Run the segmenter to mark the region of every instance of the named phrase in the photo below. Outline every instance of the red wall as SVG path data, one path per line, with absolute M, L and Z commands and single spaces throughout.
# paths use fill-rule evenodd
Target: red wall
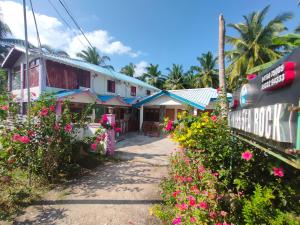
M 77 89 L 79 86 L 84 87 L 90 88 L 90 72 L 79 69 L 52 61 L 46 61 L 46 65 L 48 77 L 48 79 L 46 79 L 47 85 L 47 86 L 65 89 Z

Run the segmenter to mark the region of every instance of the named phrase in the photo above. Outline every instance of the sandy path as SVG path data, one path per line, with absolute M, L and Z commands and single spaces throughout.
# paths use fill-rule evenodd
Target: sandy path
M 52 225 L 56 224 L 89 225 L 154 225 L 159 223 L 154 217 L 149 215 L 149 207 L 153 204 L 160 202 L 159 191 L 158 186 L 161 180 L 167 173 L 168 156 L 176 146 L 168 139 L 151 138 L 143 136 L 133 136 L 117 144 L 118 148 L 117 155 L 122 161 L 115 163 L 110 162 L 97 168 L 91 174 L 80 179 L 74 182 L 64 191 L 52 191 L 47 194 L 44 200 L 34 205 L 27 208 L 24 215 L 18 217 L 13 224 L 43 224 Z

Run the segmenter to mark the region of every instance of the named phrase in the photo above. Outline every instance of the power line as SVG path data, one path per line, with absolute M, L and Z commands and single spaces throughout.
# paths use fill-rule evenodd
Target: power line
M 74 29 L 64 18 L 52 2 L 51 0 L 48 0 L 49 3 L 55 11 L 59 17 L 63 22 L 71 31 L 72 32 L 76 35 L 74 36 L 77 36 L 77 34 L 74 30 Z M 81 40 L 79 36 L 78 37 L 79 42 L 83 45 L 82 46 L 86 47 L 86 46 Z
M 65 5 L 61 0 L 58 0 L 63 7 L 74 23 L 75 25 L 80 31 L 86 40 L 89 44 L 92 49 L 93 47 L 92 45 L 86 36 L 84 32 L 76 21 L 75 19 L 71 14 Z

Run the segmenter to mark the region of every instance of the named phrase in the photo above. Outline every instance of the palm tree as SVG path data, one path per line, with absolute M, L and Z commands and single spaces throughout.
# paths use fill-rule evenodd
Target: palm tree
M 0 11 L 0 40 L 4 39 L 5 38 L 9 35 L 12 34 L 10 29 L 8 25 L 3 21 L 2 17 L 2 13 Z M 8 48 L 4 46 L 1 45 L 0 48 L 0 62 L 2 62 L 5 57 L 6 53 L 7 55 L 8 49 Z
M 184 76 L 184 88 L 193 88 L 198 87 L 194 84 L 196 84 L 196 77 L 193 72 L 192 68 L 186 72 Z
M 80 51 L 82 52 L 76 54 L 77 56 L 78 57 L 89 63 L 101 66 L 105 68 L 114 70 L 113 66 L 109 65 L 106 64 L 106 61 L 110 61 L 110 58 L 107 56 L 100 56 L 96 47 L 89 47 L 85 50 Z
M 173 63 L 172 68 L 167 68 L 168 72 L 169 70 L 168 78 L 165 83 L 164 87 L 171 90 L 180 89 L 184 88 L 184 73 L 182 65 L 176 64 L 174 64 Z
M 226 42 L 234 47 L 233 49 L 227 52 L 226 55 L 230 63 L 227 69 L 227 73 L 229 73 L 229 81 L 231 86 L 235 87 L 241 84 L 245 80 L 247 71 L 253 67 L 263 64 L 281 57 L 282 53 L 280 51 L 282 44 L 273 44 L 273 39 L 285 30 L 284 22 L 292 18 L 292 13 L 284 13 L 277 16 L 265 25 L 263 22 L 268 12 L 270 7 L 268 6 L 261 11 L 257 12 L 253 12 L 247 16 L 244 16 L 244 23 L 230 24 L 228 26 L 238 31 L 239 37 L 226 36 Z
M 59 49 L 55 49 L 48 45 L 44 44 L 45 45 L 41 45 L 42 50 L 47 52 L 48 53 L 56 55 L 65 57 L 69 57 L 69 54 L 68 53 L 64 51 Z
M 166 79 L 165 76 L 163 76 L 161 72 L 158 68 L 159 66 L 158 64 L 154 65 L 155 64 L 150 64 L 150 65 L 146 67 L 146 71 L 143 75 L 143 80 L 144 80 L 151 85 L 156 87 L 160 89 L 163 88 L 164 83 Z
M 201 57 L 197 57 L 197 61 L 199 62 L 200 66 L 192 66 L 191 69 L 196 72 L 195 85 L 195 87 L 218 87 L 218 70 L 216 69 L 217 61 L 217 57 L 214 57 L 212 53 L 209 50 L 209 52 L 202 54 Z
M 133 77 L 135 73 L 136 64 L 135 66 L 133 63 L 129 63 L 129 64 L 121 68 L 120 73 L 122 73 L 128 76 Z

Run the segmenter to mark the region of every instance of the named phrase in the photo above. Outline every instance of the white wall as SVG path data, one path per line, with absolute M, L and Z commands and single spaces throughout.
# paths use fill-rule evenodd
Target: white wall
M 122 97 L 134 97 L 132 96 L 131 95 L 131 86 L 135 86 L 137 91 L 136 92 L 136 96 L 138 97 L 142 97 L 146 96 L 147 89 L 148 90 L 150 90 L 152 95 L 156 90 L 144 87 L 139 86 L 135 84 L 132 84 L 106 76 L 102 74 L 98 74 L 95 76 L 93 72 L 91 75 L 91 89 L 96 93 L 100 95 L 119 95 Z M 116 89 L 115 93 L 107 92 L 107 80 L 114 80 L 116 85 Z

